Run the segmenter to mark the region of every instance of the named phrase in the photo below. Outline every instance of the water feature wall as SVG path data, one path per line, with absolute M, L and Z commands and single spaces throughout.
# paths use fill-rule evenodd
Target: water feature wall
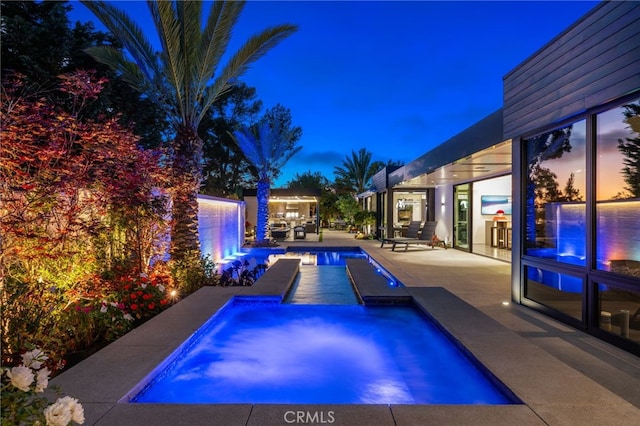
M 628 260 L 640 261 L 640 201 L 636 200 L 604 202 L 597 202 L 596 207 L 597 236 L 596 241 L 596 261 L 599 269 L 608 270 L 611 261 Z M 557 256 L 571 256 L 584 259 L 586 246 L 586 230 L 585 207 L 584 203 L 551 203 L 554 208 L 547 208 L 547 237 L 557 241 Z
M 611 262 L 629 260 L 640 262 L 640 199 L 597 203 L 597 212 L 596 216 L 597 224 L 597 262 L 605 264 L 605 269 L 610 270 Z
M 239 251 L 244 242 L 245 224 L 245 202 L 202 195 L 198 195 L 199 210 L 198 214 L 199 226 L 199 233 L 202 255 L 209 255 L 210 259 L 216 262 Z

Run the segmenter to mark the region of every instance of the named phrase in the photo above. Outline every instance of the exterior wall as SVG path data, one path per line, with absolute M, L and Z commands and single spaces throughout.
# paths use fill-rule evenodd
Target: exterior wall
M 639 308 L 640 280 L 628 271 L 609 270 L 599 263 L 599 254 L 614 250 L 616 246 L 607 221 L 610 214 L 619 214 L 622 207 L 639 201 L 632 198 L 613 203 L 611 209 L 597 198 L 596 187 L 599 170 L 598 144 L 606 144 L 600 137 L 598 125 L 601 113 L 611 111 L 627 102 L 636 102 L 640 96 L 640 3 L 633 1 L 602 3 L 504 77 L 504 136 L 513 140 L 513 214 L 512 299 L 563 321 L 635 353 L 640 354 L 637 324 L 630 333 L 623 312 L 634 312 Z M 532 147 L 536 149 L 536 137 L 569 128 L 573 129 L 570 142 L 574 143 L 572 153 L 582 153 L 580 170 L 572 169 L 581 174 L 583 203 L 562 201 L 558 204 L 548 203 L 545 217 L 538 221 L 534 195 L 529 180 L 529 167 L 535 166 L 536 154 L 526 150 Z M 626 265 L 635 270 L 640 262 L 634 253 L 634 232 L 619 238 Z M 632 219 L 636 225 L 640 217 L 635 209 Z M 558 161 L 559 157 L 548 156 L 544 161 Z M 616 318 L 609 325 L 605 313 Z M 547 223 L 556 224 L 556 229 L 548 229 Z M 534 235 L 526 234 L 527 225 Z
M 616 1 L 602 3 L 504 77 L 504 139 L 514 138 L 582 112 L 592 107 L 600 105 L 640 87 L 640 9 L 640 2 L 632 1 L 620 2 Z
M 473 182 L 473 199 L 472 197 L 473 209 L 472 224 L 473 240 L 474 244 L 485 242 L 485 222 L 492 221 L 495 214 L 485 215 L 481 215 L 481 195 L 511 195 L 512 180 L 511 175 Z M 513 216 L 510 215 L 506 217 L 510 222 Z
M 440 239 L 444 240 L 448 243 L 452 242 L 454 232 L 453 231 L 453 185 L 444 185 L 436 188 L 435 191 L 435 201 L 436 205 L 435 212 L 435 219 L 437 222 L 436 233 Z

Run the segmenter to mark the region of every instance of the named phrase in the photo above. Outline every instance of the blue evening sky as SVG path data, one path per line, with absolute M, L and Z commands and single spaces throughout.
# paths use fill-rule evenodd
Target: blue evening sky
M 351 152 L 364 148 L 373 153 L 373 160 L 409 162 L 502 107 L 502 77 L 598 4 L 594 1 L 249 1 L 236 28 L 230 49 L 236 49 L 251 35 L 268 26 L 284 23 L 298 24 L 299 30 L 258 61 L 241 80 L 256 90 L 266 109 L 279 103 L 291 110 L 294 124 L 302 127 L 301 151 L 288 162 L 273 187 L 282 186 L 296 175 L 307 171 L 320 172 L 330 180 L 334 179 L 333 171 Z M 117 1 L 118 6 L 130 12 L 144 28 L 149 28 L 149 38 L 156 41 L 144 1 Z M 97 29 L 104 29 L 80 3 L 72 1 L 71 21 L 95 21 Z

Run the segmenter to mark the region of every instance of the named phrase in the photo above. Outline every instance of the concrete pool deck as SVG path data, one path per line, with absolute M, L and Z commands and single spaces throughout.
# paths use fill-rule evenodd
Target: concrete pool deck
M 86 425 L 277 425 L 298 424 L 369 425 L 636 425 L 640 416 L 640 359 L 604 342 L 522 306 L 502 303 L 510 300 L 510 264 L 456 250 L 411 248 L 406 252 L 392 252 L 390 248 L 381 248 L 378 241 L 355 240 L 353 235 L 342 231 L 324 230 L 322 243 L 314 242 L 312 246 L 360 246 L 406 286 L 407 292 L 522 400 L 524 404 L 496 406 L 448 405 L 323 405 L 215 404 L 187 405 L 118 403 L 124 396 L 234 295 L 260 294 L 260 287 L 204 288 L 52 380 L 52 384 L 61 386 L 63 393 L 79 399 L 85 409 Z M 281 245 L 310 246 L 309 242 L 288 242 Z

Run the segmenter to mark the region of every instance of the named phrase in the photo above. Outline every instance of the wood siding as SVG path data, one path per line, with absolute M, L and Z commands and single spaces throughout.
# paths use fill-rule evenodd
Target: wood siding
M 640 1 L 602 3 L 504 77 L 504 139 L 515 138 L 579 114 L 589 109 L 606 103 L 640 88 Z

